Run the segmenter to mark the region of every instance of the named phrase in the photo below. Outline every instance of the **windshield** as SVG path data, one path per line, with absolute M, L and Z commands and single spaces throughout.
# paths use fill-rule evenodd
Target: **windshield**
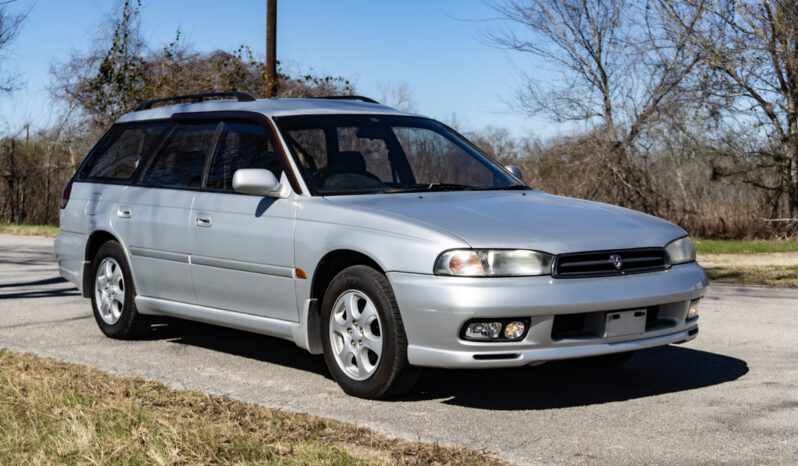
M 321 195 L 470 190 L 527 189 L 494 162 L 482 154 L 461 138 L 433 120 L 415 117 L 372 115 L 314 115 L 310 116 L 282 117 L 276 120 L 280 130 L 307 182 L 315 193 Z

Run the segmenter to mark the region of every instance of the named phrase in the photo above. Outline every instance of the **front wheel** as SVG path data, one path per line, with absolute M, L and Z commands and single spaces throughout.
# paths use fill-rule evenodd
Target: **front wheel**
M 395 297 L 387 277 L 370 267 L 358 265 L 345 269 L 334 278 L 324 296 L 322 304 L 322 337 L 325 361 L 335 380 L 347 394 L 363 398 L 382 399 L 400 395 L 413 387 L 421 370 L 410 365 L 407 359 L 407 340 Z

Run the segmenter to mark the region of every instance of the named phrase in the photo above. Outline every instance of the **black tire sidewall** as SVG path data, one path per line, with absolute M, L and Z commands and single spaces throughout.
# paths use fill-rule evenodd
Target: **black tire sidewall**
M 321 317 L 322 321 L 322 338 L 325 361 L 334 379 L 347 394 L 366 398 L 380 398 L 391 389 L 399 368 L 406 364 L 406 348 L 400 344 L 397 338 L 399 331 L 391 302 L 393 297 L 388 297 L 381 286 L 377 283 L 372 274 L 380 274 L 376 270 L 363 266 L 353 266 L 342 271 L 332 280 L 323 298 Z M 357 290 L 367 295 L 374 305 L 379 316 L 383 338 L 383 349 L 377 369 L 369 378 L 359 381 L 349 378 L 339 366 L 333 354 L 330 338 L 330 315 L 334 304 L 340 295 L 349 290 Z
M 123 339 L 132 337 L 139 317 L 135 305 L 136 294 L 129 266 L 120 244 L 115 241 L 108 241 L 100 247 L 92 262 L 92 277 L 90 294 L 94 317 L 102 332 L 109 337 Z M 98 267 L 107 256 L 113 258 L 120 266 L 123 276 L 125 288 L 124 293 L 124 304 L 120 318 L 115 324 L 111 325 L 105 322 L 101 317 L 96 299 L 96 280 Z

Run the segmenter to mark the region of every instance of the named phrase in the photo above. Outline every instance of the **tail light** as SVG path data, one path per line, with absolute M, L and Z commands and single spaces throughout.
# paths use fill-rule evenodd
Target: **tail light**
M 60 209 L 64 209 L 67 205 L 70 198 L 73 182 L 70 178 L 65 185 L 63 189 L 61 198 L 60 203 Z

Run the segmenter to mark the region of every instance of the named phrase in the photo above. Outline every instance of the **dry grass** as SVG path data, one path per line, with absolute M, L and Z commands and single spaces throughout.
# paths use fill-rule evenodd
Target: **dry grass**
M 58 226 L 48 225 L 32 225 L 24 224 L 0 223 L 0 234 L 22 235 L 29 236 L 35 236 L 56 237 L 59 232 Z
M 158 383 L 137 379 L 112 376 L 94 369 L 30 355 L 0 350 L 0 464 L 223 464 L 238 463 L 320 464 L 503 464 L 483 453 L 433 444 L 392 440 L 364 428 L 308 415 L 291 413 L 195 392 L 172 390 Z
M 705 269 L 711 281 L 722 283 L 728 283 L 785 287 L 798 287 L 798 266 L 754 266 L 750 267 L 740 266 L 721 266 L 717 267 L 706 267 Z
M 778 266 L 798 266 L 798 252 L 778 252 L 776 253 L 740 254 L 702 254 L 698 255 L 697 260 L 699 264 L 705 267 L 755 267 Z

